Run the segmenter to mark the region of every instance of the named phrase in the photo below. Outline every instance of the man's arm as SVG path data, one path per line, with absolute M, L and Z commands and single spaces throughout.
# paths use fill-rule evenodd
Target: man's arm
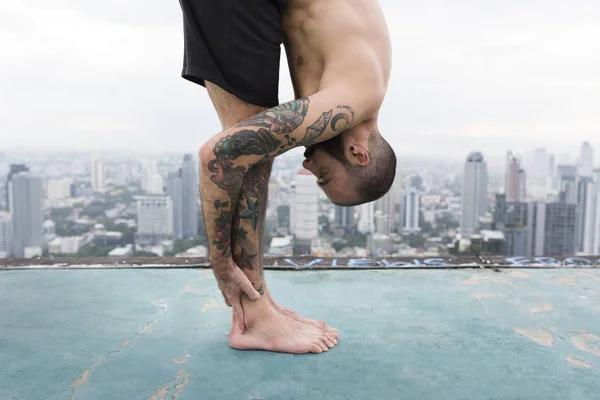
M 241 185 L 246 172 L 254 165 L 271 160 L 277 156 L 297 146 L 306 146 L 329 139 L 370 117 L 379 106 L 380 102 L 378 97 L 350 88 L 326 89 L 311 96 L 289 102 L 265 111 L 219 134 L 204 145 L 200 151 L 200 170 L 202 203 L 210 249 L 211 262 L 218 264 L 231 262 L 231 235 L 233 212 L 236 208 Z

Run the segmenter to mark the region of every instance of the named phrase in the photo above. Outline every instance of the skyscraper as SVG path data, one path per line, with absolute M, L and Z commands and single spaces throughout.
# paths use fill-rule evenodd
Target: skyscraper
M 0 258 L 6 258 L 10 255 L 11 251 L 11 238 L 12 234 L 11 229 L 11 223 L 10 214 L 6 212 L 0 212 Z
M 187 153 L 184 157 L 181 173 L 182 185 L 182 229 L 184 237 L 195 237 L 198 233 L 198 205 L 199 193 L 198 184 L 197 165 L 192 155 Z
M 334 223 L 337 228 L 341 228 L 347 231 L 353 230 L 355 227 L 354 212 L 355 208 L 352 206 L 348 207 L 336 205 L 335 208 L 335 216 Z
M 529 203 L 527 228 L 528 230 L 528 252 L 527 256 L 547 256 L 570 255 L 574 254 L 575 250 L 576 204 L 561 202 L 550 203 L 536 202 Z
M 11 213 L 11 223 L 12 233 L 11 237 L 12 253 L 14 257 L 21 258 L 31 254 L 41 252 L 41 248 L 43 244 L 43 239 L 42 235 L 43 229 L 43 211 L 42 206 L 43 194 L 42 179 L 27 172 L 21 172 L 12 176 L 12 180 L 9 184 L 9 202 Z
M 171 199 L 173 203 L 173 219 L 174 233 L 177 238 L 193 237 L 197 236 L 198 225 L 197 220 L 198 211 L 197 200 L 199 195 L 198 190 L 198 181 L 196 171 L 196 166 L 192 156 L 188 154 L 184 156 L 182 167 L 175 172 L 169 174 L 167 180 L 166 188 L 167 194 Z
M 137 198 L 137 225 L 136 244 L 155 244 L 163 240 L 172 239 L 173 235 L 173 207 L 172 200 L 167 196 L 143 196 Z
M 472 152 L 467 158 L 464 169 L 463 177 L 461 201 L 460 233 L 465 238 L 470 238 L 475 232 L 478 226 L 479 218 L 487 213 L 487 191 L 488 181 L 487 166 L 482 154 L 479 152 Z
M 586 209 L 585 214 L 583 232 L 583 247 L 582 251 L 587 255 L 600 255 L 600 169 L 593 170 L 593 183 L 588 184 L 587 193 L 586 192 L 587 198 L 585 204 Z
M 375 231 L 374 221 L 375 215 L 374 206 L 374 202 L 370 202 L 359 205 L 359 215 L 358 230 L 363 234 L 369 234 Z
M 567 203 L 572 204 L 577 204 L 578 200 L 577 176 L 578 176 L 577 170 L 577 166 L 573 165 L 559 165 L 557 169 L 559 186 L 558 184 L 559 191 L 562 195 Z
M 173 208 L 173 230 L 176 238 L 183 238 L 183 222 L 182 213 L 183 209 L 182 200 L 182 188 L 181 169 L 177 169 L 179 170 L 168 174 L 166 185 L 166 195 L 172 200 Z
M 94 154 L 91 158 L 91 185 L 94 192 L 104 192 L 105 188 L 105 184 L 106 176 L 105 166 L 103 162 L 98 155 Z
M 7 176 L 7 187 L 9 186 L 12 179 L 12 176 L 21 172 L 27 172 L 30 170 L 29 169 L 26 165 L 22 164 L 10 164 L 10 169 Z M 6 197 L 7 210 L 10 211 L 10 203 L 9 192 L 7 188 Z
M 420 213 L 420 195 L 416 187 L 411 187 L 406 190 L 404 197 L 404 217 L 403 219 L 404 223 L 403 227 L 403 231 L 407 233 L 411 233 L 420 231 L 419 219 Z
M 295 218 L 295 248 L 294 252 L 296 255 L 309 254 L 312 241 L 318 237 L 318 187 L 314 183 L 314 179 L 310 171 L 304 169 L 299 171 L 296 175 Z
M 505 185 L 506 201 L 508 202 L 525 201 L 525 178 L 526 180 L 525 172 L 521 167 L 519 159 L 514 156 L 512 152 L 508 152 L 506 159 Z
M 586 222 L 588 226 L 593 213 L 588 213 L 591 211 L 588 202 L 593 201 L 592 195 L 594 190 L 594 184 L 591 176 L 580 176 L 577 185 L 577 204 L 575 230 L 575 251 L 579 252 L 583 252 L 586 239 L 585 237 L 586 231 Z
M 579 172 L 581 176 L 591 177 L 593 172 L 594 166 L 594 154 L 593 149 L 590 143 L 586 141 L 587 142 L 583 142 L 580 153 L 579 162 Z

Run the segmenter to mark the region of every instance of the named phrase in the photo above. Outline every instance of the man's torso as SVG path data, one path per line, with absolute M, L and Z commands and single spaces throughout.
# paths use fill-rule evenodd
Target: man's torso
M 283 26 L 287 52 L 290 63 L 290 69 L 300 96 L 307 96 L 332 85 L 350 85 L 356 88 L 378 86 L 385 92 L 391 69 L 391 46 L 385 18 L 376 0 L 290 0 L 288 8 L 283 17 Z

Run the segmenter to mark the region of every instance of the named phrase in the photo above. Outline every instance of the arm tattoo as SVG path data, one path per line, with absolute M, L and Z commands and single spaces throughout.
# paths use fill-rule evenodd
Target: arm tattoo
M 244 183 L 245 195 L 245 211 L 240 211 L 239 218 L 249 220 L 255 232 L 259 224 L 262 196 L 268 184 L 268 174 L 250 173 L 247 167 L 235 165 L 233 161 L 244 156 L 263 156 L 262 160 L 266 161 L 295 147 L 302 145 L 307 146 L 316 143 L 329 127 L 336 133 L 340 133 L 350 127 L 354 119 L 354 113 L 351 107 L 344 105 L 337 105 L 335 115 L 333 109 L 325 112 L 311 125 L 307 128 L 304 136 L 300 141 L 293 133 L 303 123 L 308 112 L 310 102 L 309 98 L 301 98 L 272 108 L 236 125 L 236 128 L 245 128 L 220 139 L 213 148 L 215 158 L 208 163 L 208 169 L 211 174 L 211 180 L 221 189 L 227 192 L 232 204 L 236 204 L 240 188 Z M 231 241 L 231 226 L 233 214 L 230 203 L 217 201 L 215 205 L 220 217 L 215 221 L 217 237 L 215 245 L 225 253 L 229 252 Z M 248 265 L 252 265 L 250 260 L 257 255 L 248 253 L 243 258 L 248 258 Z M 243 229 L 236 234 L 236 239 L 241 235 L 245 237 L 246 233 Z M 230 234 L 226 235 L 227 230 Z

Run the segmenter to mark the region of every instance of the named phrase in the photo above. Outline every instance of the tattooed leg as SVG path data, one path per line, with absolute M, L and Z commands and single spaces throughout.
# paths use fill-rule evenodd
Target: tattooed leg
M 330 334 L 330 338 L 335 344 L 339 337 L 335 328 L 328 327 L 323 321 L 318 321 L 303 317 L 292 310 L 279 306 L 273 299 L 264 280 L 263 267 L 263 257 L 265 245 L 264 240 L 266 213 L 268 198 L 268 183 L 271 170 L 272 161 L 253 166 L 244 177 L 238 205 L 238 209 L 233 218 L 232 240 L 233 258 L 236 264 L 243 270 L 259 293 L 266 295 L 269 302 L 278 312 L 294 319 L 299 322 L 314 326 Z

